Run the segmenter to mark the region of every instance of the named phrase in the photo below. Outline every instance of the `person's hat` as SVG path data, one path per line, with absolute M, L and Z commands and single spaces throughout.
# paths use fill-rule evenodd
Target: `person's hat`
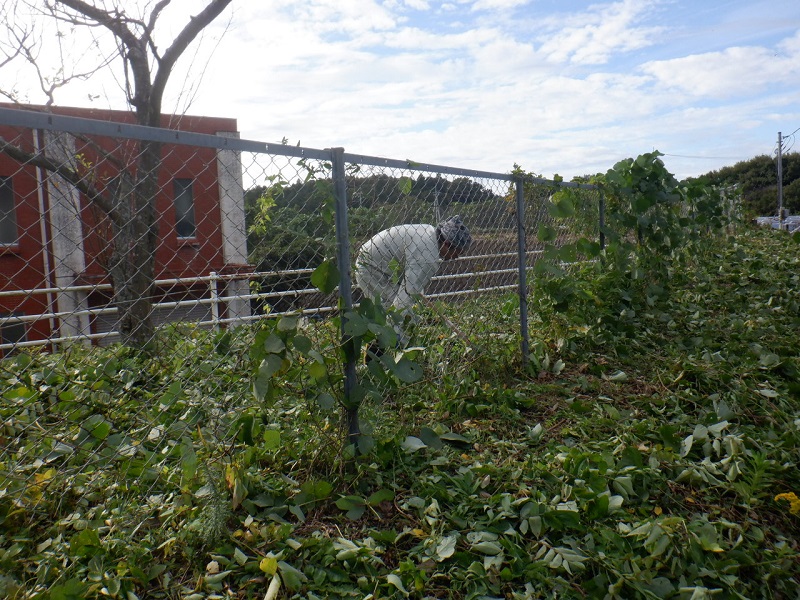
M 456 215 L 440 223 L 437 227 L 437 229 L 442 238 L 450 243 L 450 245 L 461 250 L 467 249 L 471 243 L 472 239 L 468 229 L 464 224 L 460 216 Z

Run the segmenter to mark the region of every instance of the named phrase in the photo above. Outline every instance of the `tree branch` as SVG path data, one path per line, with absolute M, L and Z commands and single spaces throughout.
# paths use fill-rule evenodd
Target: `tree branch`
M 212 22 L 233 0 L 211 0 L 207 6 L 198 15 L 191 17 L 189 22 L 178 35 L 159 61 L 159 65 L 153 81 L 153 94 L 160 108 L 162 98 L 167 81 L 176 62 L 189 45 L 206 26 Z
M 119 220 L 112 205 L 99 189 L 95 186 L 84 176 L 62 163 L 54 161 L 43 153 L 32 153 L 24 150 L 0 137 L 0 151 L 21 164 L 30 165 L 41 168 L 49 172 L 60 176 L 73 185 L 81 192 L 85 194 L 90 201 L 97 206 L 113 221 L 119 225 Z
M 148 38 L 152 38 L 152 33 L 155 27 L 157 19 L 158 19 L 161 13 L 171 2 L 171 0 L 161 0 L 153 9 L 150 16 L 147 25 L 144 27 Z
M 17 38 L 18 44 L 14 52 L 10 54 L 6 53 L 6 58 L 0 62 L 0 68 L 1 68 L 10 63 L 16 58 L 22 54 L 26 43 L 31 34 L 29 32 L 25 32 L 21 38 L 14 32 L 15 37 Z
M 140 124 L 153 125 L 151 112 L 147 107 L 152 85 L 150 79 L 150 75 L 145 43 L 127 26 L 129 19 L 121 12 L 101 9 L 82 0 L 56 0 L 57 3 L 65 6 L 94 21 L 107 29 L 120 40 L 121 44 L 124 49 L 121 53 L 124 59 L 130 66 L 133 73 L 134 85 L 134 94 L 128 93 L 128 100 L 137 111 Z
M 121 40 L 126 46 L 130 44 L 135 44 L 139 41 L 136 36 L 126 25 L 126 20 L 122 14 L 112 14 L 111 12 L 99 8 L 82 0 L 56 0 L 56 3 L 61 4 L 95 21 L 110 31 Z

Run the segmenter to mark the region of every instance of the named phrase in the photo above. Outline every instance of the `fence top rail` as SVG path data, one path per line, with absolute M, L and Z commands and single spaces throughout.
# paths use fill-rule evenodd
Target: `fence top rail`
M 539 185 L 594 190 L 599 190 L 598 185 L 575 182 L 558 181 L 527 175 L 519 175 L 511 173 L 502 173 L 454 167 L 449 166 L 417 162 L 409 159 L 401 160 L 349 153 L 344 152 L 344 158 L 345 162 L 364 165 L 409 170 L 432 172 L 450 175 L 475 178 L 492 179 L 504 181 L 522 181 Z
M 454 167 L 418 162 L 411 160 L 401 160 L 349 153 L 345 153 L 344 158 L 345 162 L 381 167 L 410 170 L 433 172 L 457 176 L 477 178 L 494 179 L 507 181 L 511 181 L 515 178 L 510 174 Z
M 274 143 L 270 143 L 187 131 L 92 119 L 29 110 L 0 107 L 0 124 L 35 129 L 62 131 L 75 134 L 96 135 L 111 137 L 122 137 L 131 139 L 259 153 L 276 154 L 300 158 L 331 160 L 331 151 Z

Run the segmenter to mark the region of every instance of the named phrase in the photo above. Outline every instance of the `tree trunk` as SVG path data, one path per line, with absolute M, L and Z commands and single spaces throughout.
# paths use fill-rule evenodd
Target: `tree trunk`
M 160 162 L 160 144 L 153 142 L 142 142 L 140 158 L 136 175 L 125 172 L 120 173 L 114 189 L 114 210 L 119 218 L 114 219 L 111 262 L 109 272 L 114 292 L 114 303 L 118 310 L 119 320 L 118 325 L 123 344 L 138 348 L 146 348 L 154 341 L 153 301 L 155 270 L 155 254 L 158 242 L 158 228 L 156 217 L 155 203 L 158 186 L 158 170 Z

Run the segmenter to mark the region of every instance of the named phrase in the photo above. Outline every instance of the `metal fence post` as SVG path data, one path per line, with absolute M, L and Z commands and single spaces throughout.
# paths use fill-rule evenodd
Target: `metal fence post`
M 605 197 L 602 189 L 600 189 L 599 206 L 599 241 L 601 250 L 605 249 L 605 235 L 604 231 L 605 227 Z
M 530 356 L 529 345 L 526 268 L 527 256 L 525 226 L 524 180 L 524 178 L 519 176 L 516 180 L 516 213 L 517 219 L 519 290 L 521 347 L 523 366 L 527 366 Z
M 353 402 L 354 392 L 357 384 L 355 347 L 352 338 L 344 333 L 344 329 L 347 321 L 346 314 L 352 307 L 352 295 L 350 269 L 350 256 L 346 180 L 343 148 L 332 148 L 331 152 L 332 166 L 332 174 L 335 199 L 335 229 L 337 245 L 337 264 L 340 276 L 339 295 L 341 302 L 341 311 L 342 343 L 345 355 L 344 378 L 344 397 L 346 408 L 345 418 L 349 443 L 354 444 L 357 451 L 360 432 L 358 416 L 358 404 Z
M 778 204 L 778 208 L 779 230 L 784 230 L 784 223 L 785 219 L 784 208 L 783 185 L 783 167 L 782 163 L 783 157 L 782 152 L 783 148 L 782 147 L 783 143 L 782 132 L 778 132 L 777 159 L 777 182 Z
M 217 273 L 211 270 L 209 281 L 211 305 L 210 303 L 212 324 L 214 332 L 219 330 L 220 315 L 218 282 L 219 278 Z

